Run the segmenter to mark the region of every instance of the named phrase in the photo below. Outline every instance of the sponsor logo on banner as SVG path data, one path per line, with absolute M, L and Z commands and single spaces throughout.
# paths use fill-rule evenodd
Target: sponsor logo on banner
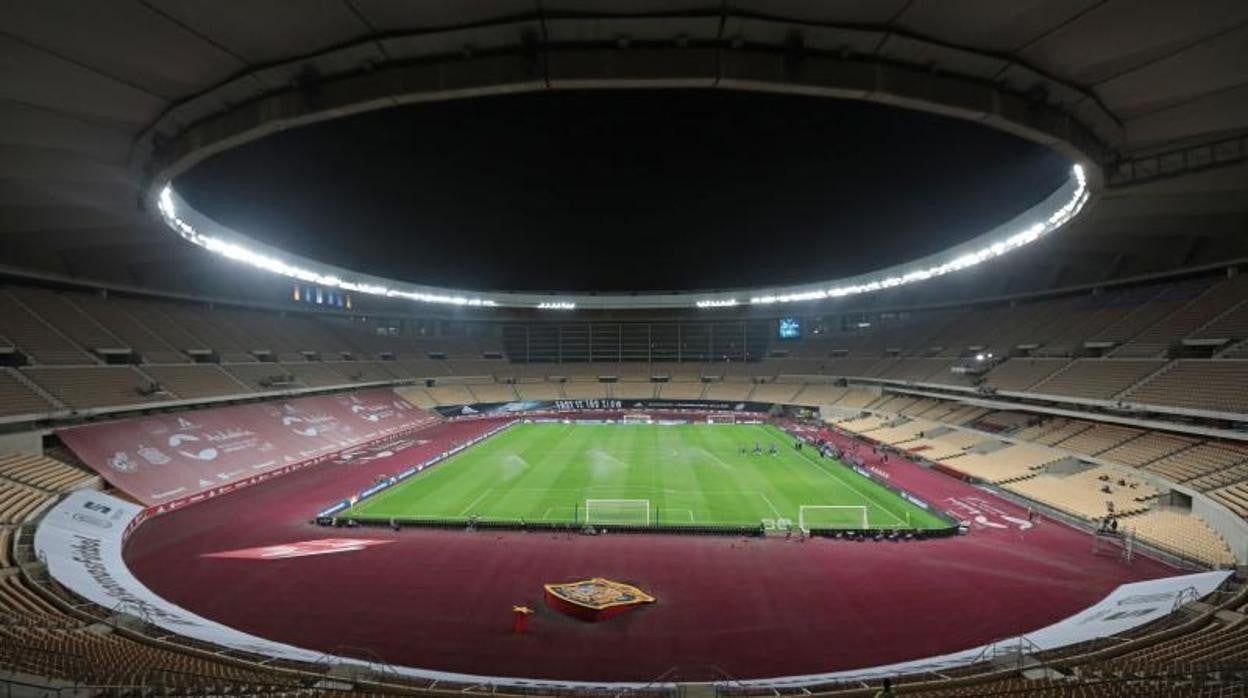
M 119 472 L 126 473 L 131 473 L 137 470 L 137 465 L 132 461 L 127 453 L 123 451 L 118 451 L 108 458 L 107 462 L 110 467 Z
M 329 538 L 312 540 L 204 554 L 202 557 L 219 558 L 266 560 L 286 559 L 358 551 L 374 546 L 395 542 L 390 540 L 351 538 Z
M 150 464 L 155 465 L 164 465 L 170 462 L 171 458 L 158 449 L 149 445 L 142 444 L 137 448 L 138 455 Z
M 206 409 L 190 415 L 160 415 L 66 428 L 57 432 L 64 442 L 111 484 L 148 505 L 189 497 L 237 480 L 248 482 L 251 476 L 289 466 L 304 466 L 347 448 L 358 447 L 384 435 L 399 436 L 428 423 L 429 417 L 417 408 L 400 409 L 396 404 L 405 405 L 390 389 L 362 392 L 354 402 L 334 396 L 315 396 L 290 399 L 279 403 L 258 403 Z M 361 405 L 365 413 L 382 420 L 371 426 L 351 411 L 351 405 Z

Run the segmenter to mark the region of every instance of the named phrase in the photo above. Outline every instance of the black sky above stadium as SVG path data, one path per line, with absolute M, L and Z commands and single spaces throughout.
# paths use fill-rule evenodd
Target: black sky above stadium
M 1070 164 L 1045 148 L 976 124 L 861 102 L 719 91 L 542 92 L 392 108 L 287 131 L 221 154 L 180 177 L 174 186 L 198 209 L 241 232 L 284 249 L 338 266 L 418 283 L 483 290 L 636 291 L 731 288 L 828 280 L 903 262 L 974 237 L 1045 197 L 1065 180 Z

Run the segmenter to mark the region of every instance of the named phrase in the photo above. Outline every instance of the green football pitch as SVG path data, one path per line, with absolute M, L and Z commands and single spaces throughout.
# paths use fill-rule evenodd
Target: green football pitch
M 361 519 L 521 521 L 578 524 L 756 526 L 770 522 L 780 527 L 804 525 L 809 528 L 944 528 L 950 524 L 835 460 L 821 458 L 813 448 L 794 449 L 792 437 L 772 425 L 684 425 L 525 423 L 511 427 L 358 504 L 338 516 Z M 762 445 L 763 454 L 753 454 L 755 443 Z M 773 443 L 779 450 L 774 456 L 766 452 Z

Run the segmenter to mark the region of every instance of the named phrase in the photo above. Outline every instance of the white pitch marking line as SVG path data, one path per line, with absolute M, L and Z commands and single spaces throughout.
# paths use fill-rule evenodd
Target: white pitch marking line
M 885 507 L 876 499 L 864 493 L 848 481 L 841 478 L 818 462 L 812 459 L 802 451 L 801 456 L 826 474 L 852 490 L 861 497 L 877 506 L 883 513 L 888 514 L 896 523 L 905 523 L 902 519 L 894 514 Z
M 459 516 L 464 516 L 488 494 L 493 491 L 493 488 L 487 488 L 462 511 L 460 512 Z
M 768 506 L 775 515 L 777 519 L 782 517 L 782 515 L 775 506 L 773 502 L 761 491 L 756 493 L 766 502 Z

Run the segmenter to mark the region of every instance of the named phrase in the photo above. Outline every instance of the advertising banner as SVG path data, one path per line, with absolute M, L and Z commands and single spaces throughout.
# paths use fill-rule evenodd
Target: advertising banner
M 517 401 L 497 403 L 483 403 L 468 405 L 447 405 L 434 408 L 443 416 L 454 417 L 505 413 L 554 411 L 561 412 L 601 410 L 605 411 L 640 410 L 669 411 L 734 412 L 766 413 L 773 407 L 772 403 L 747 401 L 644 399 L 595 398 L 591 399 L 570 399 L 547 401 Z
M 288 470 L 346 448 L 414 429 L 436 420 L 433 415 L 412 405 L 388 388 L 343 394 L 315 396 L 149 416 L 62 429 L 56 432 L 75 454 L 113 485 L 149 506 L 182 501 L 203 492 L 221 493 L 236 483 L 249 482 L 273 472 Z

